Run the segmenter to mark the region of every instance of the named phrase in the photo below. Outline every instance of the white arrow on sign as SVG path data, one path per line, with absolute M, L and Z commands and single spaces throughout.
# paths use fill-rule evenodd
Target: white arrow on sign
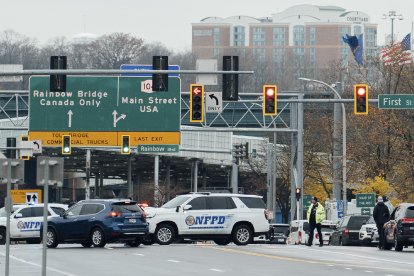
M 70 109 L 67 114 L 68 114 L 68 127 L 71 127 L 72 121 L 72 117 L 73 113 Z
M 126 117 L 126 115 L 125 114 L 121 114 L 117 119 L 117 116 L 118 114 L 116 110 L 114 110 L 112 114 L 113 114 L 113 127 L 116 127 L 117 122 L 122 119 L 125 119 Z

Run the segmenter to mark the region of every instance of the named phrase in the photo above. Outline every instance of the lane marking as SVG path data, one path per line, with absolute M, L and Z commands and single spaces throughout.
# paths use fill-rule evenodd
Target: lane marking
M 373 273 L 373 271 L 364 271 L 367 273 Z
M 344 269 L 349 270 L 354 270 L 351 268 L 347 267 Z
M 41 268 L 42 266 L 42 265 L 21 259 L 14 256 L 10 255 L 10 259 L 13 259 L 20 262 L 30 265 L 35 266 Z M 68 276 L 74 276 L 76 275 L 72 274 L 47 266 L 46 269 L 50 271 L 51 271 Z M 4 256 L 5 257 L 6 255 L 2 253 L 0 253 L 0 255 Z
M 180 261 L 176 260 L 168 259 L 170 260 L 166 260 L 169 262 L 176 263 L 180 263 Z
M 312 260 L 302 259 L 291 257 L 277 256 L 268 254 L 251 252 L 242 251 L 237 249 L 226 248 L 216 247 L 204 247 L 207 248 L 222 251 L 246 255 L 261 257 L 278 260 L 282 260 L 287 261 L 305 263 L 312 264 L 316 264 L 327 265 L 330 264 L 323 261 L 318 261 Z M 359 268 L 364 268 L 368 269 L 372 268 L 372 266 L 364 265 L 359 265 L 339 263 L 332 263 L 339 266 L 347 266 Z M 412 269 L 403 269 L 384 267 L 377 267 L 378 270 L 390 270 L 402 272 L 412 272 Z M 332 252 L 327 251 L 331 254 Z
M 138 256 L 146 256 L 144 254 L 136 253 L 132 254 Z
M 211 268 L 210 270 L 212 271 L 219 272 L 223 273 L 224 271 L 223 270 Z

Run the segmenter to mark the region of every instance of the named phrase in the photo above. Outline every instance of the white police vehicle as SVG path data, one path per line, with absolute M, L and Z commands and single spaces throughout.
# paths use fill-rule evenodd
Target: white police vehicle
M 29 243 L 40 243 L 41 239 L 40 234 L 40 228 L 43 223 L 43 214 L 44 204 L 32 204 L 30 205 L 13 205 L 12 212 L 10 218 L 10 239 L 15 241 L 19 240 L 23 240 Z M 6 234 L 7 214 L 4 206 L 0 211 L 0 244 L 5 244 L 6 240 Z M 48 217 L 58 216 L 68 209 L 67 205 L 55 203 L 48 203 Z
M 147 218 L 149 225 L 150 239 L 162 245 L 166 245 L 171 243 L 178 238 L 206 240 L 212 240 L 219 245 L 227 245 L 232 241 L 238 245 L 246 245 L 252 242 L 253 238 L 268 233 L 270 214 L 266 209 L 262 197 L 253 195 L 214 193 L 191 193 L 189 194 L 181 195 L 171 200 L 159 208 L 146 208 Z

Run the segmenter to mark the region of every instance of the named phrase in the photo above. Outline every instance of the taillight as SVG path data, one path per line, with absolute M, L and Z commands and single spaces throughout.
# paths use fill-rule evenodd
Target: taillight
M 414 218 L 401 218 L 400 221 L 402 223 L 414 223 Z
M 344 233 L 344 235 L 349 235 L 349 229 L 347 228 L 345 228 Z
M 109 217 L 113 217 L 111 218 L 116 217 L 120 217 L 121 215 L 121 213 L 113 211 L 110 212 L 106 215 Z

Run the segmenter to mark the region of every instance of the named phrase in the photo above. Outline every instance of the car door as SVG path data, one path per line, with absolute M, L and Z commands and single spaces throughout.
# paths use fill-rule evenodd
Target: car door
M 32 224 L 31 226 L 32 216 L 31 211 L 31 207 L 27 206 L 18 210 L 11 215 L 10 223 L 11 235 L 14 238 L 29 238 L 33 236 L 33 234 L 31 230 Z
M 62 240 L 70 240 L 79 238 L 82 231 L 78 226 L 77 222 L 80 216 L 80 213 L 84 203 L 80 203 L 75 205 L 64 213 L 63 217 L 56 225 L 56 227 L 58 231 L 58 236 L 62 237 Z
M 188 235 L 192 235 L 205 234 L 206 232 L 205 226 L 207 217 L 210 215 L 206 208 L 206 202 L 205 197 L 196 197 L 190 201 L 180 210 L 179 221 L 179 225 L 180 225 L 179 229 L 180 234 Z M 188 210 L 187 208 L 189 204 L 191 206 Z

